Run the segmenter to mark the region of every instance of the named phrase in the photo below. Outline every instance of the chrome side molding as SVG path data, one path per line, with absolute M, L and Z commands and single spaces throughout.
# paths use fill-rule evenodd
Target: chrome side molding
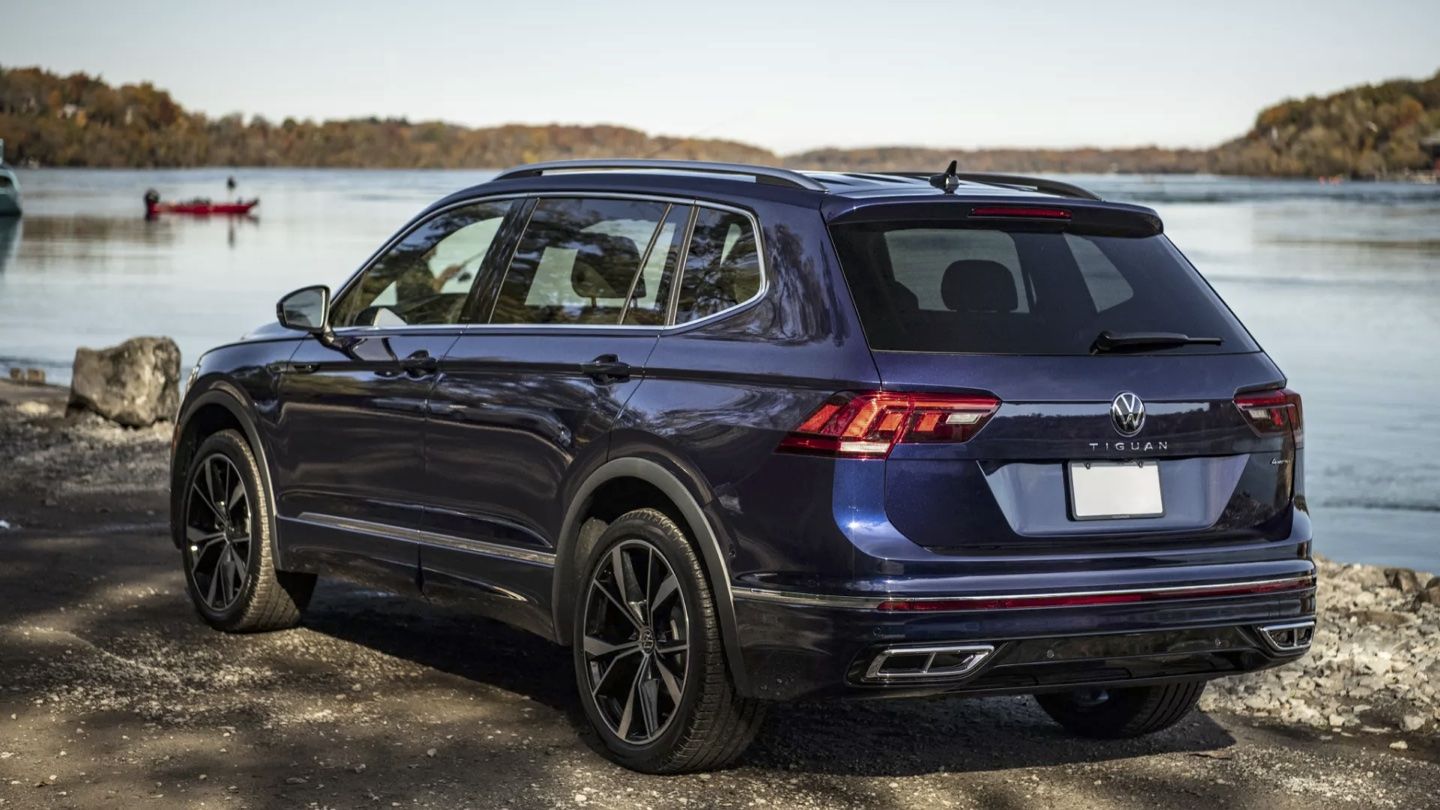
M 995 652 L 992 644 L 967 644 L 912 647 L 892 647 L 884 649 L 871 661 L 863 678 L 864 682 L 885 683 L 905 681 L 933 680 L 937 681 L 962 679 L 976 672 Z
M 1305 621 L 1271 625 L 1261 625 L 1256 628 L 1260 636 L 1274 651 L 1282 653 L 1294 653 L 1309 649 L 1313 640 L 1315 622 L 1311 620 Z

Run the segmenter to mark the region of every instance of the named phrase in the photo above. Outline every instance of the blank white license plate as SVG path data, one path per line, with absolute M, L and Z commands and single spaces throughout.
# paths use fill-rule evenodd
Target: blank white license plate
M 1159 473 L 1159 466 L 1157 461 L 1129 462 L 1069 462 L 1068 473 L 1073 517 L 1078 520 L 1155 517 L 1164 515 Z

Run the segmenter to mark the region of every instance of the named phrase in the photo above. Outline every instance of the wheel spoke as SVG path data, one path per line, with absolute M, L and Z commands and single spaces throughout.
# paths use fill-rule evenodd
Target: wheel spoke
M 627 739 L 633 718 L 636 693 L 644 669 L 643 665 L 638 667 L 627 692 L 626 701 L 617 728 L 617 735 L 622 739 Z
M 661 605 L 678 591 L 678 579 L 673 573 L 662 581 L 651 600 L 650 605 L 650 612 L 653 622 L 653 619 Z
M 592 580 L 592 587 L 599 591 L 627 620 L 638 631 L 640 625 L 635 618 L 631 609 L 609 592 L 605 585 L 597 580 Z
M 658 690 L 654 679 L 642 677 L 638 684 L 639 700 L 641 707 L 642 722 L 646 737 L 653 736 L 658 727 L 659 721 Z M 643 664 L 641 668 L 642 674 L 648 668 Z
M 638 641 L 629 641 L 616 644 L 608 642 L 596 637 L 587 635 L 584 639 L 583 644 L 586 654 L 594 658 L 598 658 L 618 653 L 626 654 L 638 651 L 640 646 Z
M 220 574 L 220 570 L 226 550 L 222 550 L 221 554 L 221 558 L 212 569 L 205 599 L 207 605 L 214 607 L 219 583 Z
M 223 517 L 220 511 L 205 492 L 200 487 L 198 479 L 192 487 L 195 494 L 199 495 L 200 499 L 208 508 L 214 517 L 217 523 L 221 522 Z
M 654 657 L 653 662 L 668 692 L 673 703 L 678 707 L 681 697 L 681 684 L 663 661 L 658 657 Z

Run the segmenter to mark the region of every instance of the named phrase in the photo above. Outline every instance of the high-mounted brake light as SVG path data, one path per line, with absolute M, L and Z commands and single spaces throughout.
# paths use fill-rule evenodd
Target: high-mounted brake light
M 981 429 L 998 408 L 1000 400 L 987 396 L 876 392 L 839 394 L 824 403 L 780 443 L 782 451 L 852 458 L 885 458 L 898 443 L 956 443 L 966 441 Z
M 983 206 L 971 208 L 970 217 L 1028 218 L 1032 219 L 1071 220 L 1071 213 L 1064 209 L 1036 207 L 1004 206 Z
M 1233 401 L 1256 435 L 1264 436 L 1278 434 L 1291 431 L 1297 444 L 1303 440 L 1303 413 L 1301 396 L 1288 388 L 1237 395 Z

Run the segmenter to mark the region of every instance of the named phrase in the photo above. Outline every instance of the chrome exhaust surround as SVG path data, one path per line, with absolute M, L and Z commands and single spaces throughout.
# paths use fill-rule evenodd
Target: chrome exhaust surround
M 871 683 L 888 683 L 908 681 L 943 681 L 963 679 L 975 673 L 994 653 L 994 646 L 986 644 L 944 645 L 887 648 L 878 653 L 869 665 L 862 680 Z
M 1273 651 L 1285 654 L 1302 652 L 1310 647 L 1313 640 L 1315 621 L 1306 621 L 1281 624 L 1256 626 L 1260 636 Z

